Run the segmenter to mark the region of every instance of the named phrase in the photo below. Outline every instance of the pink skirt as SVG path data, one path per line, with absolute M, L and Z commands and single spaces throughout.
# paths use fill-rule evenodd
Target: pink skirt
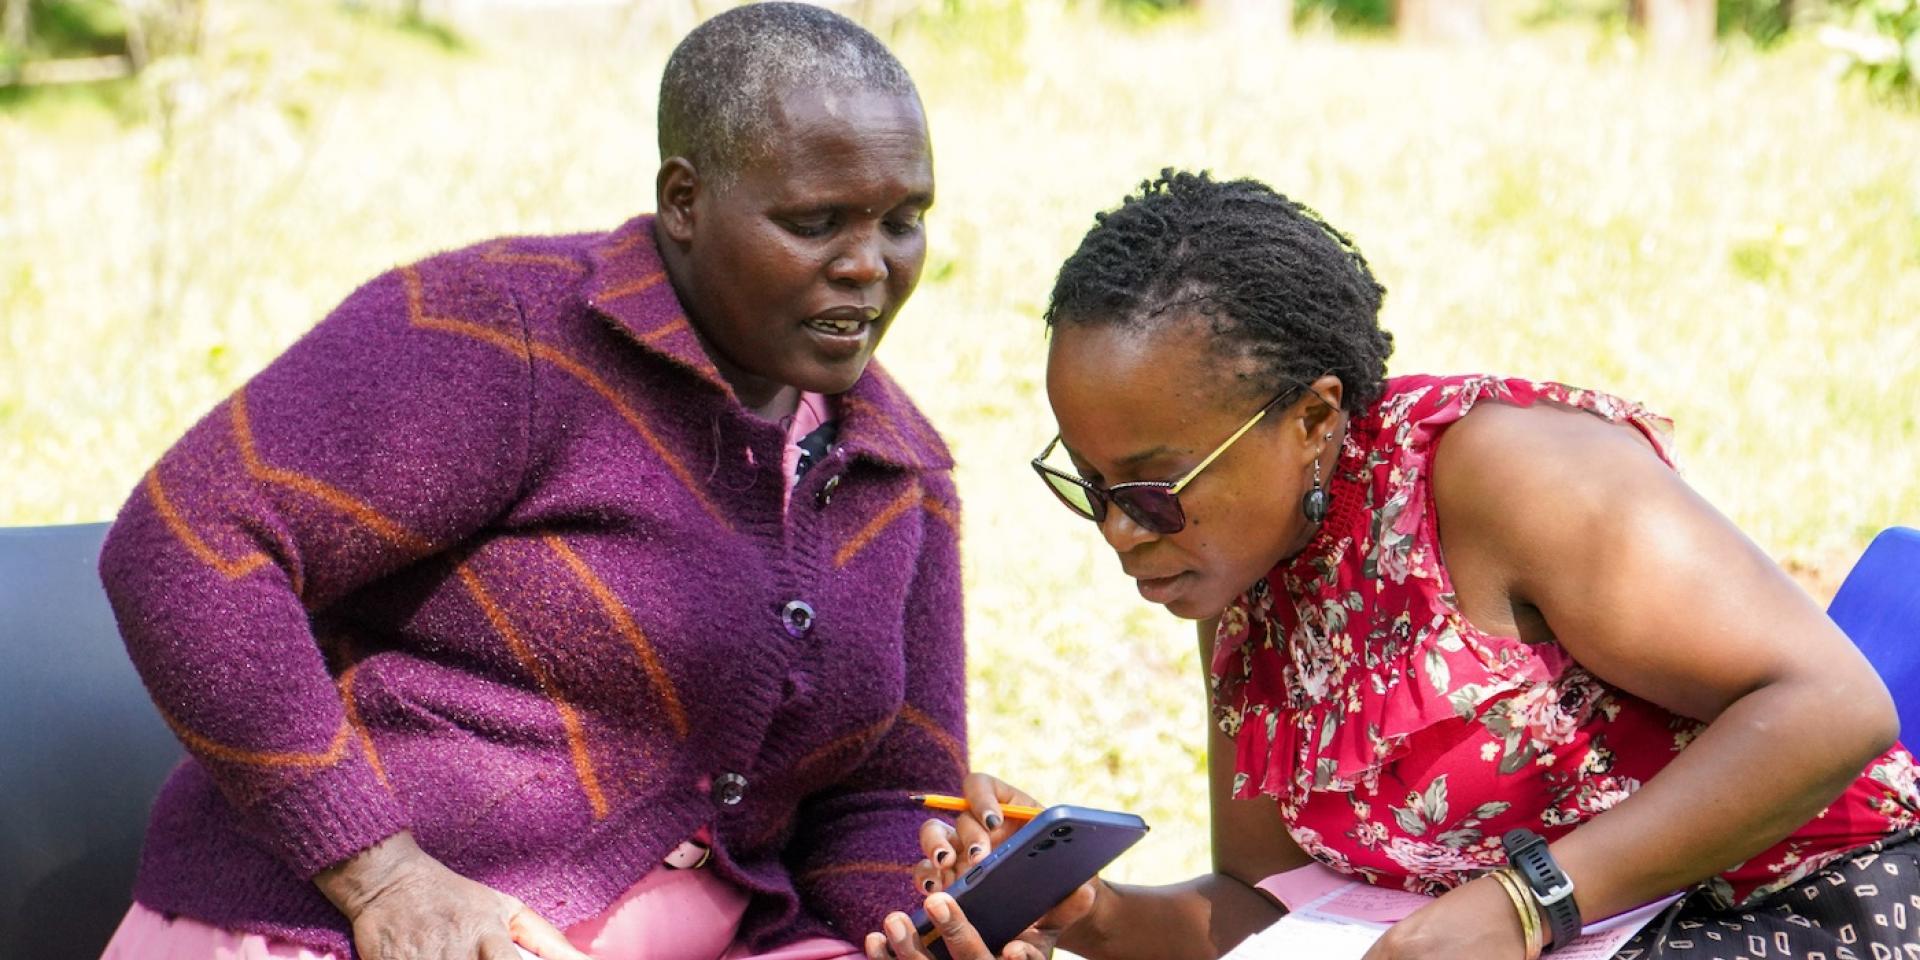
M 603 913 L 566 929 L 567 938 L 579 949 L 598 960 L 860 960 L 864 954 L 851 943 L 819 938 L 789 944 L 768 952 L 754 953 L 733 939 L 749 898 L 744 892 L 705 869 L 676 870 L 660 866 L 637 883 Z M 228 931 L 184 917 L 171 920 L 136 903 L 117 929 L 101 960 L 342 960 L 280 939 Z

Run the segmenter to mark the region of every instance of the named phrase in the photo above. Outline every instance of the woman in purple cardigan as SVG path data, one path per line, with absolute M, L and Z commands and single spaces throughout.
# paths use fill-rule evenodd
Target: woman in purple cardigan
M 662 80 L 657 212 L 602 234 L 496 240 L 397 269 L 372 281 L 197 425 L 146 474 L 111 531 L 100 566 L 131 654 L 164 717 L 192 752 L 157 799 L 131 911 L 108 957 L 516 958 L 516 943 L 540 956 L 710 960 L 772 954 L 790 960 L 858 955 L 845 940 L 913 899 L 915 791 L 954 789 L 966 769 L 957 503 L 947 448 L 871 354 L 919 279 L 934 188 L 924 115 L 910 78 L 878 41 L 845 18 L 802 4 L 765 3 L 721 14 L 678 46 Z

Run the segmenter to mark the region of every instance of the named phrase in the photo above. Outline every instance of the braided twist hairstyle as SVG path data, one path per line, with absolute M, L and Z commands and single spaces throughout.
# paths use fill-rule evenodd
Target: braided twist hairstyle
M 1240 375 L 1250 391 L 1270 396 L 1333 373 L 1344 385 L 1342 407 L 1353 414 L 1380 397 L 1393 338 L 1377 322 L 1385 292 L 1350 239 L 1311 210 L 1251 178 L 1217 182 L 1209 174 L 1165 170 L 1112 210 L 1096 215 L 1096 223 L 1060 270 L 1044 318 L 1050 329 L 1060 324 L 1124 324 L 1141 328 L 1194 313 L 1211 319 L 1216 344 L 1256 372 Z

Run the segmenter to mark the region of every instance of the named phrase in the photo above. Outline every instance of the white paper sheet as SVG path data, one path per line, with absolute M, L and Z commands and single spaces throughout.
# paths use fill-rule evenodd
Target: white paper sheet
M 1299 960 L 1302 956 L 1321 960 L 1359 960 L 1390 925 L 1430 902 L 1432 898 L 1399 890 L 1372 886 L 1316 864 L 1271 877 L 1257 885 L 1289 907 L 1287 916 L 1234 948 L 1223 960 Z M 1670 897 L 1586 926 L 1581 937 L 1554 952 L 1555 960 L 1606 960 L 1675 898 Z

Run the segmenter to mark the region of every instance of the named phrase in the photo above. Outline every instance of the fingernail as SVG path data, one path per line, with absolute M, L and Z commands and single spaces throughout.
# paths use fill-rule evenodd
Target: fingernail
M 971 860 L 976 861 L 982 859 L 985 853 L 984 845 L 978 844 L 969 845 L 968 853 Z
M 928 899 L 925 906 L 928 916 L 937 923 L 946 924 L 952 919 L 951 898 L 944 896 L 935 896 Z
M 903 942 L 907 940 L 911 932 L 906 921 L 898 915 L 887 917 L 885 924 L 888 935 L 892 940 Z
M 944 866 L 952 857 L 953 855 L 951 850 L 943 849 L 936 853 L 935 858 L 937 863 Z
M 984 819 L 985 826 L 990 830 L 998 829 L 1001 825 L 1003 821 L 1001 814 L 997 812 L 989 812 Z
M 934 889 L 934 881 L 931 879 L 924 879 L 921 884 L 925 892 L 932 893 Z

